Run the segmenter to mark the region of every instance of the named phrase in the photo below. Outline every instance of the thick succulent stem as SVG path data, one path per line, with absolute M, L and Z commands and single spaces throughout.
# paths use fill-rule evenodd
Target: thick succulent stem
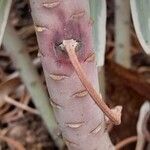
M 44 72 L 45 74 L 47 86 L 52 100 L 51 101 L 59 127 L 62 132 L 63 137 L 69 149 L 74 150 L 99 150 L 103 149 L 107 150 L 114 149 L 114 148 L 109 138 L 107 133 L 106 128 L 105 118 L 103 113 L 92 99 L 87 90 L 83 84 L 80 80 L 66 52 L 61 50 L 65 47 L 63 47 L 63 41 L 66 40 L 73 39 L 80 44 L 76 53 L 78 60 L 80 64 L 86 73 L 89 81 L 96 90 L 99 91 L 98 78 L 96 63 L 94 58 L 94 54 L 92 40 L 92 23 L 90 19 L 89 12 L 89 1 L 85 0 L 66 0 L 64 1 L 60 0 L 56 1 L 46 0 L 30 0 L 32 12 L 38 39 L 40 49 L 39 54 L 41 58 Z

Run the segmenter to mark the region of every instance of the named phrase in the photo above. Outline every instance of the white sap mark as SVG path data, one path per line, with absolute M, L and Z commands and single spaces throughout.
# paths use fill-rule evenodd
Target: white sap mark
M 102 123 L 100 123 L 97 127 L 93 129 L 90 133 L 95 134 L 97 134 L 102 128 Z
M 77 128 L 81 127 L 84 123 L 85 122 L 80 122 L 76 123 L 66 123 L 68 127 L 76 129 Z
M 95 53 L 91 53 L 93 54 L 89 54 L 91 55 L 89 56 L 85 59 L 85 62 L 91 62 L 95 60 Z
M 49 2 L 45 3 L 47 2 L 43 3 L 44 8 L 45 7 L 48 8 L 52 8 L 56 7 L 61 3 L 58 1 L 54 2 Z
M 35 26 L 35 31 L 39 32 L 43 32 L 43 31 L 47 30 L 47 28 L 42 26 L 35 25 L 34 28 Z
M 79 98 L 83 97 L 87 95 L 88 95 L 88 91 L 86 90 L 82 90 L 84 91 L 80 91 L 72 95 L 75 96 L 73 97 Z
M 75 12 L 71 17 L 73 19 L 77 19 L 83 17 L 85 15 L 85 11 L 77 11 L 79 12 Z
M 49 74 L 51 75 L 49 75 L 51 79 L 52 78 L 54 80 L 59 81 L 69 77 L 62 75 Z

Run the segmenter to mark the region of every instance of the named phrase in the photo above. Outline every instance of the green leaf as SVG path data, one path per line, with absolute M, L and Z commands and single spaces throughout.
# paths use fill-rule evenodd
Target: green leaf
M 133 21 L 137 36 L 142 46 L 146 53 L 150 54 L 150 0 L 132 0 L 130 1 L 131 5 L 131 9 Z
M 0 47 L 1 45 L 4 33 L 8 18 L 11 6 L 12 2 L 12 0 L 0 0 Z
M 99 66 L 103 66 L 104 62 L 105 53 L 106 37 L 106 1 L 104 0 L 89 0 L 90 6 L 90 13 L 92 18 L 94 22 L 93 31 L 94 47 L 96 52 L 97 60 L 98 67 Z

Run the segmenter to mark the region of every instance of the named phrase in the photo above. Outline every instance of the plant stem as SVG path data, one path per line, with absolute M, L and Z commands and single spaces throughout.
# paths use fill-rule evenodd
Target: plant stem
M 150 5 L 150 1 L 148 0 L 130 0 L 131 10 L 133 22 L 136 33 L 139 41 L 143 49 L 148 54 L 150 54 L 150 18 L 149 20 L 150 16 L 149 14 Z
M 100 67 L 104 65 L 105 54 L 106 38 L 106 17 L 107 19 L 106 14 L 106 0 L 89 0 L 90 8 L 90 14 L 92 18 L 94 23 L 93 24 L 93 33 L 94 45 L 94 49 L 96 52 L 97 62 L 97 66 L 101 66 Z
M 93 32 L 94 46 L 94 50 L 96 53 L 97 61 L 98 73 L 99 79 L 100 91 L 102 94 L 103 98 L 105 98 L 105 70 L 103 66 L 104 64 L 105 56 L 106 38 L 106 0 L 89 0 L 90 8 L 90 12 L 91 18 L 92 18 L 94 23 L 93 24 Z
M 115 59 L 117 63 L 127 68 L 130 68 L 131 64 L 130 59 L 130 9 L 129 0 L 115 0 L 115 39 Z

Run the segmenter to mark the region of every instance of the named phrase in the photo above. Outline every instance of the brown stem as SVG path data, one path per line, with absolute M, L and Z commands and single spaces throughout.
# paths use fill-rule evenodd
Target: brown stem
M 137 136 L 132 136 L 127 138 L 115 145 L 115 149 L 118 150 L 119 150 L 125 146 L 133 142 L 136 142 L 137 140 Z
M 121 113 L 122 107 L 117 107 L 117 109 L 115 112 L 114 110 L 112 111 L 105 103 L 102 99 L 101 95 L 98 93 L 97 92 L 92 85 L 89 80 L 88 80 L 86 75 L 84 71 L 81 66 L 80 62 L 78 60 L 77 56 L 75 52 L 75 49 L 78 43 L 74 40 L 64 40 L 63 43 L 64 46 L 66 51 L 67 51 L 69 57 L 72 64 L 75 69 L 75 70 L 78 75 L 78 76 L 82 83 L 85 87 L 89 93 L 92 98 L 99 107 L 106 115 L 114 124 L 119 125 L 121 122 Z

